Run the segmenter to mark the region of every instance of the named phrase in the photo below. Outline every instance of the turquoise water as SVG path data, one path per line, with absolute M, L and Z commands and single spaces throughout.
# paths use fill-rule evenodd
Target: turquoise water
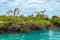
M 0 40 L 60 40 L 60 30 L 43 30 L 39 31 L 33 31 L 25 33 L 12 34 L 0 34 Z

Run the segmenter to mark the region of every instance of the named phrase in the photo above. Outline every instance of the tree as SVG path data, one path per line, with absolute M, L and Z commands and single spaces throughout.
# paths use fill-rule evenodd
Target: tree
M 41 10 L 40 13 L 45 13 L 46 10 Z
M 55 25 L 60 24 L 60 18 L 57 16 L 52 16 L 52 23 Z
M 19 8 L 16 8 L 14 11 L 14 15 L 13 13 L 14 16 L 19 15 Z
M 52 18 L 58 18 L 58 16 L 52 16 Z
M 9 15 L 11 14 L 11 16 L 13 12 L 14 11 L 10 10 L 6 13 Z
M 15 8 L 14 11 L 10 10 L 6 13 L 9 15 L 11 14 L 12 15 L 13 13 L 13 16 L 19 15 L 19 8 Z

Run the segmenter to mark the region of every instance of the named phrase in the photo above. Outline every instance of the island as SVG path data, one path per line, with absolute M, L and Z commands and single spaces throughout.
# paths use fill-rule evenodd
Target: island
M 41 30 L 46 29 L 47 30 L 51 29 L 55 29 L 59 30 L 60 28 L 60 17 L 55 15 L 50 18 L 49 19 L 48 15 L 44 14 L 46 10 L 41 11 L 43 10 L 34 12 L 36 15 L 32 14 L 27 16 L 21 15 L 19 15 L 19 8 L 15 8 L 12 12 L 12 10 L 8 10 L 6 14 L 8 15 L 0 15 L 0 33 L 18 33 L 25 32 L 23 33 L 33 30 Z

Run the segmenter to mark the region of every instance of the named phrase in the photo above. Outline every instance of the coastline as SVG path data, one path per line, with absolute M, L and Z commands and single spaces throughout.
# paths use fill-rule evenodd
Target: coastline
M 50 30 L 51 29 L 55 29 L 59 30 L 60 28 L 60 27 L 57 27 L 57 25 L 44 25 L 46 26 L 42 25 L 30 25 L 26 24 L 28 25 L 24 25 L 20 24 L 22 25 L 10 24 L 8 24 L 2 27 L 0 27 L 0 33 L 20 33 L 24 32 L 22 33 L 28 32 L 32 30 L 41 30 L 45 29 Z M 59 24 L 59 26 L 60 26 L 60 25 Z

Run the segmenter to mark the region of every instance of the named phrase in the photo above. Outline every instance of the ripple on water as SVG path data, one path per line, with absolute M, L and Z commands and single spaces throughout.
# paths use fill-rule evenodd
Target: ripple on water
M 0 40 L 60 40 L 60 31 L 58 30 L 42 30 L 40 31 L 34 31 L 26 33 L 13 34 L 0 34 Z

